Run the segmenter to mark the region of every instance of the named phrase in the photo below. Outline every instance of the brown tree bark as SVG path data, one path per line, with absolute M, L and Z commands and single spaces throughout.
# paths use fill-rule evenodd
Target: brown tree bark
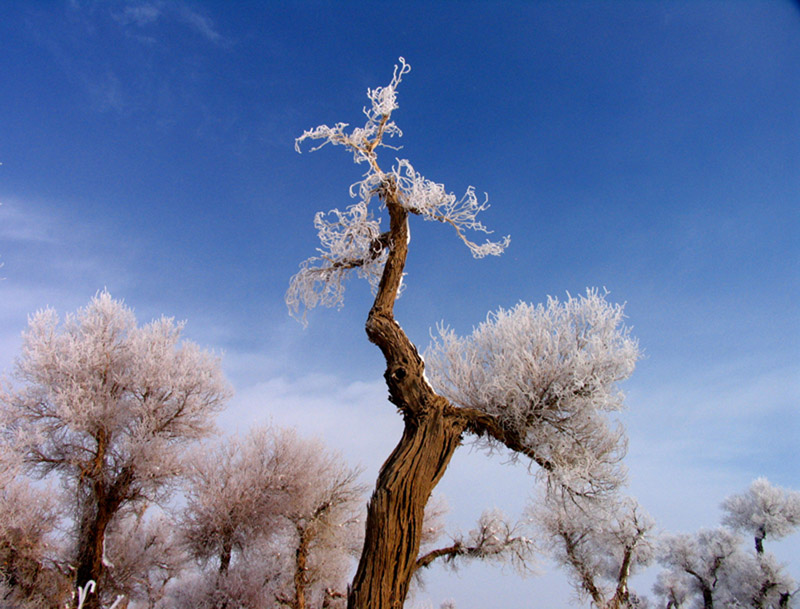
M 81 528 L 81 536 L 79 543 L 77 558 L 76 581 L 77 587 L 84 588 L 90 580 L 95 582 L 95 593 L 88 594 L 83 605 L 83 609 L 99 609 L 99 585 L 105 569 L 103 562 L 103 549 L 106 529 L 112 516 L 100 505 L 96 514 L 87 518 Z
M 435 393 L 424 377 L 424 364 L 416 348 L 393 318 L 393 307 L 401 281 L 407 253 L 408 234 L 408 213 L 402 206 L 394 182 L 384 183 L 381 195 L 390 214 L 390 230 L 386 241 L 389 251 L 380 286 L 366 324 L 367 337 L 382 350 L 387 365 L 385 376 L 391 400 L 404 416 L 405 428 L 399 443 L 382 467 L 368 509 L 365 542 L 358 568 L 348 594 L 348 609 L 397 609 L 403 606 L 419 552 L 424 510 L 433 489 L 443 474 L 467 426 L 467 421 L 445 399 Z
M 400 442 L 382 468 L 368 510 L 366 536 L 361 560 L 349 593 L 348 607 L 378 609 L 403 607 L 418 556 L 425 507 L 433 489 L 443 474 L 459 442 L 463 426 L 436 408 L 422 416 L 406 417 L 405 429 Z
M 110 438 L 102 431 L 97 438 L 97 449 L 92 468 L 87 473 L 87 477 L 91 479 L 91 494 L 85 505 L 80 525 L 76 563 L 76 585 L 80 588 L 85 587 L 89 581 L 95 581 L 95 592 L 87 595 L 83 604 L 83 609 L 100 609 L 100 591 L 105 570 L 104 557 L 104 544 L 107 527 L 125 500 L 130 498 L 131 487 L 134 477 L 134 469 L 130 466 L 124 466 L 111 485 L 104 480 L 107 473 L 103 469 L 106 451 Z
M 299 540 L 295 555 L 295 571 L 293 580 L 294 586 L 294 597 L 292 609 L 306 609 L 306 591 L 308 584 L 307 567 L 309 548 L 312 536 L 308 534 L 308 530 L 298 527 Z

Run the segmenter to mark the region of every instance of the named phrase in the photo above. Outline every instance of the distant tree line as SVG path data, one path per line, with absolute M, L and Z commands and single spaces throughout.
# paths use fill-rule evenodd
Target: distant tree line
M 316 440 L 304 439 L 293 430 L 257 426 L 244 435 L 221 436 L 214 431 L 213 417 L 231 394 L 214 357 L 191 343 L 179 341 L 181 325 L 165 318 L 139 328 L 131 311 L 104 291 L 62 324 L 50 310 L 32 315 L 14 374 L 17 384 L 4 383 L 0 398 L 3 428 L 0 450 L 0 607 L 26 609 L 137 607 L 155 609 L 320 609 L 346 604 L 348 575 L 363 545 L 366 508 L 358 471 Z M 528 575 L 535 555 L 548 556 L 567 571 L 581 601 L 599 609 L 658 607 L 663 609 L 720 608 L 786 609 L 796 605 L 797 584 L 765 546 L 800 528 L 800 494 L 757 479 L 746 492 L 729 497 L 722 503 L 724 527 L 688 535 L 655 535 L 653 521 L 636 502 L 618 492 L 582 496 L 542 484 L 540 497 L 516 524 L 495 510 L 487 510 L 469 534 L 445 534 L 443 503 L 430 502 L 426 508 L 420 550 L 414 562 L 414 579 L 435 562 L 454 568 L 466 560 L 476 559 L 511 565 Z M 656 560 L 664 566 L 650 599 L 630 589 L 630 577 Z M 753 540 L 747 549 L 742 534 Z

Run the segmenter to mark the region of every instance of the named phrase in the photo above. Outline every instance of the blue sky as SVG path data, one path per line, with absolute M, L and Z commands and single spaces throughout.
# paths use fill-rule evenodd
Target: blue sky
M 800 6 L 789 1 L 665 2 L 210 2 L 168 1 L 3 2 L 0 6 L 0 263 L 0 368 L 10 369 L 28 314 L 44 306 L 72 312 L 103 287 L 135 309 L 142 322 L 164 313 L 188 321 L 186 336 L 221 353 L 237 395 L 219 421 L 229 430 L 268 419 L 312 432 L 366 467 L 370 480 L 399 437 L 401 423 L 385 399 L 382 357 L 362 333 L 370 289 L 353 280 L 342 311 L 313 311 L 307 330 L 288 317 L 282 298 L 291 276 L 316 247 L 313 213 L 349 204 L 347 189 L 363 173 L 340 148 L 297 155 L 293 139 L 319 123 L 360 122 L 367 87 L 385 85 L 401 54 L 413 67 L 398 89 L 402 152 L 425 176 L 460 194 L 471 185 L 491 199 L 483 222 L 513 241 L 504 256 L 478 261 L 441 225 L 414 223 L 406 292 L 397 305 L 398 320 L 422 347 L 432 326 L 443 319 L 463 334 L 497 307 L 605 286 L 612 300 L 623 302 L 646 357 L 627 383 L 630 489 L 666 530 L 691 530 L 718 522 L 718 502 L 758 476 L 800 490 L 798 397 L 800 384 Z M 417 606 L 453 598 L 462 609 L 492 606 L 566 606 L 570 594 L 561 573 L 524 581 L 477 566 L 458 576 L 435 570 Z M 525 471 L 463 448 L 442 483 L 456 524 L 464 528 L 487 506 L 519 512 L 532 487 Z M 781 555 L 800 566 L 800 553 L 782 544 Z

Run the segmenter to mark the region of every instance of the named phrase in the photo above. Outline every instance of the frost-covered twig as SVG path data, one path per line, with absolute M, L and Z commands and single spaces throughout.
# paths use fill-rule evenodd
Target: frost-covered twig
M 305 321 L 304 312 L 317 306 L 342 306 L 345 281 L 350 271 L 356 270 L 359 277 L 367 279 L 374 290 L 377 286 L 387 257 L 385 252 L 393 246 L 389 240 L 380 238 L 379 221 L 373 218 L 369 206 L 376 194 L 383 199 L 388 194 L 410 213 L 450 225 L 476 258 L 501 254 L 509 244 L 510 237 L 478 244 L 467 237 L 469 231 L 491 233 L 476 217 L 489 206 L 485 201 L 480 203 L 471 185 L 461 199 L 446 191 L 443 185 L 431 181 L 416 171 L 407 159 L 399 159 L 390 170 L 384 171 L 379 164 L 376 150 L 380 147 L 391 147 L 384 140 L 403 134 L 391 118 L 392 113 L 397 107 L 397 87 L 411 66 L 401 57 L 388 86 L 367 90 L 370 106 L 363 109 L 367 120 L 364 126 L 350 129 L 348 123 L 336 123 L 332 127 L 324 124 L 304 132 L 294 143 L 298 153 L 304 140 L 321 140 L 320 144 L 310 150 L 316 150 L 327 144 L 342 145 L 352 152 L 356 163 L 367 162 L 368 169 L 363 178 L 351 187 L 350 196 L 360 198 L 359 202 L 346 208 L 344 212 L 335 209 L 327 213 L 318 213 L 314 218 L 321 244 L 319 255 L 306 260 L 292 279 L 286 295 L 286 302 L 292 315 Z
M 511 563 L 517 571 L 523 574 L 530 572 L 534 549 L 534 544 L 529 538 L 519 532 L 518 526 L 510 523 L 503 513 L 498 510 L 487 510 L 481 516 L 476 527 L 465 536 L 460 534 L 453 535 L 450 545 L 425 552 L 417 560 L 417 570 L 430 566 L 435 561 L 440 560 L 452 568 L 456 568 L 460 561 L 474 559 L 491 561 L 503 564 Z

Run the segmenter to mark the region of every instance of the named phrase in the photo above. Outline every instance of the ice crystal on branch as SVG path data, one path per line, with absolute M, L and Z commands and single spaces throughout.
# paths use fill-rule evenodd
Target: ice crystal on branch
M 510 237 L 506 236 L 498 242 L 487 241 L 481 245 L 472 242 L 464 235 L 467 230 L 486 233 L 491 233 L 477 218 L 478 213 L 490 207 L 486 201 L 479 203 L 473 187 L 469 186 L 463 198 L 459 199 L 452 193 L 447 193 L 443 184 L 434 183 L 415 171 L 408 160 L 402 159 L 392 171 L 396 182 L 405 195 L 401 202 L 410 212 L 422 216 L 426 219 L 450 224 L 470 250 L 475 258 L 482 258 L 488 255 L 501 255 L 510 242 Z
M 301 153 L 300 145 L 305 139 L 323 140 L 322 144 L 312 149 L 316 150 L 329 143 L 336 145 L 345 145 L 353 151 L 356 163 L 368 161 L 373 165 L 376 158 L 374 149 L 379 146 L 386 146 L 382 141 L 384 136 L 402 136 L 402 132 L 390 118 L 392 112 L 397 109 L 396 90 L 404 75 L 410 71 L 411 66 L 400 56 L 400 66 L 395 66 L 393 78 L 389 85 L 368 90 L 367 94 L 371 102 L 371 107 L 363 110 L 368 120 L 362 128 L 354 128 L 349 134 L 344 131 L 350 125 L 346 123 L 336 123 L 333 128 L 324 124 L 304 132 L 302 136 L 295 140 L 295 149 Z
M 319 256 L 310 258 L 303 263 L 300 270 L 292 279 L 286 295 L 286 302 L 293 314 L 298 314 L 303 304 L 307 310 L 319 306 L 342 306 L 346 279 L 351 270 L 356 269 L 359 277 L 368 280 L 373 289 L 377 289 L 386 256 L 386 252 L 380 230 L 380 222 L 372 217 L 366 203 L 362 201 L 347 208 L 345 212 L 334 210 L 327 213 L 317 212 L 314 222 L 322 247 L 318 248 Z
M 480 202 L 471 186 L 460 199 L 445 190 L 443 185 L 429 180 L 415 170 L 407 159 L 397 159 L 396 164 L 385 172 L 380 166 L 376 150 L 380 147 L 390 147 L 384 139 L 403 135 L 391 117 L 397 106 L 397 87 L 411 66 L 401 57 L 388 86 L 367 90 L 370 106 L 363 109 L 367 120 L 363 127 L 352 128 L 346 123 L 336 123 L 332 126 L 322 125 L 305 131 L 294 143 L 298 153 L 304 140 L 322 140 L 312 151 L 329 144 L 346 146 L 353 153 L 355 162 L 369 164 L 363 179 L 351 186 L 350 196 L 361 200 L 342 212 L 336 209 L 315 215 L 315 223 L 321 243 L 318 256 L 306 260 L 291 281 L 286 300 L 291 313 L 297 317 L 302 309 L 308 310 L 317 306 L 341 306 L 343 302 L 344 283 L 350 271 L 355 269 L 360 277 L 368 280 L 374 288 L 378 286 L 391 242 L 379 232 L 379 222 L 372 217 L 369 206 L 377 194 L 383 201 L 389 192 L 395 202 L 412 214 L 451 225 L 475 258 L 501 254 L 510 242 L 509 236 L 495 242 L 488 240 L 481 245 L 467 238 L 468 231 L 491 233 L 477 218 L 478 214 L 488 208 L 486 201 Z

